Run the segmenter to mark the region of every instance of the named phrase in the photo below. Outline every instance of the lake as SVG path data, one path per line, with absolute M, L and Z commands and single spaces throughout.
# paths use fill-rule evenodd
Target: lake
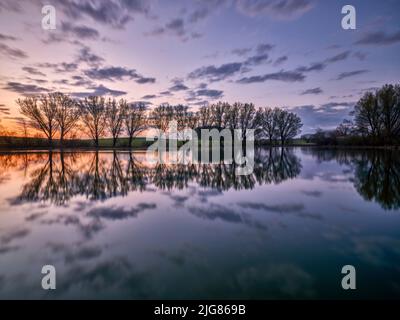
M 158 164 L 145 158 L 144 152 L 17 152 L 0 154 L 0 298 L 79 299 L 93 298 L 154 299 L 219 299 L 228 298 L 261 299 L 400 298 L 400 155 L 398 151 L 306 148 L 275 148 L 256 150 L 254 172 L 247 176 L 236 176 L 234 165 L 216 164 Z M 56 269 L 57 290 L 43 291 L 41 269 L 45 265 L 53 265 Z M 356 270 L 357 290 L 343 290 L 341 269 L 346 265 L 353 265 Z

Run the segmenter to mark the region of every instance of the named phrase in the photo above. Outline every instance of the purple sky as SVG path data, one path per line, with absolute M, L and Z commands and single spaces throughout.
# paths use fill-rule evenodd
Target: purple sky
M 399 83 L 400 21 L 397 16 L 400 11 L 400 0 L 375 1 L 261 0 L 114 0 L 110 1 L 80 0 L 17 1 L 13 0 L 0 0 L 0 115 L 3 123 L 11 123 L 12 118 L 19 115 L 15 100 L 24 95 L 49 91 L 62 91 L 80 98 L 92 94 L 102 94 L 132 101 L 145 101 L 154 105 L 165 102 L 186 104 L 196 109 L 205 103 L 221 100 L 231 102 L 252 102 L 257 106 L 286 107 L 299 113 L 304 122 L 303 132 L 312 132 L 316 127 L 333 128 L 344 118 L 349 118 L 349 112 L 364 91 L 389 83 Z M 357 9 L 357 30 L 343 30 L 341 26 L 341 7 L 348 3 Z M 52 4 L 56 9 L 57 30 L 42 30 L 42 4 Z

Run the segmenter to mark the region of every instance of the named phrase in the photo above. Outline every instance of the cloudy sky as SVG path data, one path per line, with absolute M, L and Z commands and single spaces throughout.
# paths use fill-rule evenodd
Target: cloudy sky
M 92 94 L 112 96 L 130 101 L 146 101 L 150 106 L 165 102 L 187 104 L 195 110 L 201 105 L 215 101 L 252 102 L 257 106 L 284 107 L 298 112 L 305 124 L 303 132 L 311 132 L 317 127 L 332 128 L 345 118 L 362 93 L 387 83 L 399 83 L 400 21 L 400 0 L 345 0 L 103 0 L 33 0 L 29 1 L 0 0 L 0 116 L 3 123 L 11 124 L 13 118 L 19 116 L 15 100 L 24 95 L 53 91 L 61 91 L 79 98 Z M 343 30 L 341 26 L 341 8 L 350 3 L 357 9 L 357 30 Z M 43 30 L 41 9 L 44 4 L 52 4 L 56 10 L 56 30 Z

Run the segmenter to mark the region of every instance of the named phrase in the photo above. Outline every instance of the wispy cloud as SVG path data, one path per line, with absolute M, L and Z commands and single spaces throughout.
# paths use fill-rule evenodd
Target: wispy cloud
M 354 70 L 356 71 L 344 72 L 339 74 L 335 80 L 342 80 L 346 78 L 352 77 L 363 74 L 369 72 L 368 70 Z
M 400 42 L 400 31 L 399 31 L 392 33 L 388 33 L 381 31 L 376 31 L 378 32 L 373 32 L 365 33 L 357 42 L 356 40 L 356 44 L 363 45 L 379 45 L 377 46 L 386 45 L 391 45 Z
M 275 73 L 271 73 L 263 75 L 247 77 L 242 78 L 237 81 L 238 83 L 243 84 L 259 83 L 272 80 L 286 82 L 300 82 L 304 81 L 306 77 L 303 73 L 295 71 L 285 71 L 281 70 L 281 71 Z

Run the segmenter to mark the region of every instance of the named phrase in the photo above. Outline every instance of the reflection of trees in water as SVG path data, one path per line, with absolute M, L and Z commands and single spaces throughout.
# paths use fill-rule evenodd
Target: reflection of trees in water
M 255 164 L 255 173 L 257 180 L 260 184 L 263 183 L 273 183 L 277 184 L 286 180 L 295 178 L 301 171 L 301 163 L 299 158 L 293 153 L 291 149 L 286 149 L 271 148 L 267 149 L 259 149 L 256 151 L 255 158 L 259 160 Z
M 309 148 L 306 152 L 318 158 L 319 161 L 329 161 L 334 160 L 341 164 L 349 165 L 354 171 L 354 186 L 360 195 L 365 199 L 369 201 L 374 201 L 380 204 L 383 208 L 388 210 L 400 208 L 400 151 L 392 150 L 373 149 L 367 150 L 362 150 L 336 149 L 324 150 Z
M 10 170 L 22 170 L 26 173 L 29 164 L 37 163 L 47 158 L 47 153 L 28 153 L 14 153 L 0 154 L 0 184 L 8 179 L 9 177 L 8 175 Z
M 126 195 L 131 191 L 143 191 L 149 183 L 162 190 L 185 189 L 191 181 L 201 186 L 220 190 L 239 189 L 252 189 L 257 182 L 261 184 L 278 183 L 296 176 L 300 173 L 301 168 L 300 159 L 293 154 L 291 150 L 274 148 L 266 150 L 260 150 L 255 153 L 255 167 L 253 173 L 249 175 L 236 175 L 236 165 L 222 163 L 203 164 L 158 164 L 154 166 L 148 166 L 136 159 L 133 153 L 121 153 L 115 152 L 111 154 L 93 153 L 47 153 L 47 159 L 42 160 L 41 165 L 30 172 L 29 182 L 24 185 L 20 199 L 28 201 L 44 201 L 49 200 L 57 205 L 66 204 L 74 195 L 82 195 L 91 200 L 100 200 L 122 195 Z
M 400 209 L 400 154 L 395 151 L 372 151 L 374 152 L 369 152 L 359 160 L 356 161 L 355 176 L 354 184 L 358 192 L 362 195 L 364 199 L 376 201 L 385 209 Z

